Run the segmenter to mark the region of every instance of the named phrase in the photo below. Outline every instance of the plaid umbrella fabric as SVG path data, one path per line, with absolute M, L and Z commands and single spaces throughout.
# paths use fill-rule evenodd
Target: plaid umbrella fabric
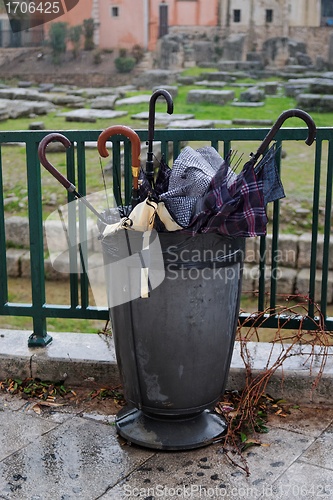
M 171 169 L 163 162 L 160 168 L 153 192 L 153 196 L 164 203 L 174 221 L 182 227 L 184 232 L 193 234 L 214 232 L 234 237 L 248 237 L 265 235 L 267 222 L 266 207 L 267 203 L 285 196 L 283 188 L 276 165 L 276 145 L 274 144 L 256 166 L 251 158 L 244 166 L 241 172 L 237 176 L 229 166 L 228 159 L 224 160 L 213 147 L 204 147 L 195 151 L 190 147 L 184 148 Z M 144 198 L 152 192 L 150 185 L 143 174 L 140 190 L 140 197 Z
M 276 149 L 274 144 L 255 168 L 253 161 L 249 160 L 238 175 L 231 174 L 233 178 L 231 185 L 227 185 L 230 177 L 230 169 L 229 165 L 223 165 L 212 180 L 205 196 L 197 202 L 195 213 L 188 228 L 193 234 L 201 232 L 202 233 L 214 232 L 235 237 L 248 237 L 265 235 L 267 222 L 266 207 L 267 203 L 285 196 L 275 163 Z

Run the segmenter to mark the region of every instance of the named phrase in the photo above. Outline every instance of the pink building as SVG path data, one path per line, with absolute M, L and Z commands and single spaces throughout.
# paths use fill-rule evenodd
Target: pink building
M 139 45 L 145 49 L 150 50 L 155 50 L 158 38 L 166 34 L 171 27 L 203 27 L 218 26 L 218 10 L 219 0 L 80 0 L 77 5 L 64 15 L 51 22 L 63 21 L 72 26 L 82 24 L 84 19 L 93 18 L 95 22 L 95 42 L 97 47 L 110 49 L 121 48 L 131 49 L 135 45 Z M 45 31 L 47 34 L 50 22 L 45 24 Z
M 93 15 L 96 25 L 96 43 L 101 48 L 131 48 L 137 44 L 148 50 L 154 50 L 159 37 L 167 33 L 170 27 L 218 26 L 218 8 L 219 0 L 94 0 L 93 5 Z

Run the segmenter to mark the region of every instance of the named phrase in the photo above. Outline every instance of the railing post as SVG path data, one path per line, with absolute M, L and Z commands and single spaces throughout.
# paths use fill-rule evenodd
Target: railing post
M 4 304 L 8 301 L 8 294 L 7 275 L 6 252 L 5 224 L 4 213 L 4 203 L 3 188 L 2 169 L 2 165 L 1 148 L 0 150 L 0 255 L 3 255 L 0 259 L 0 307 L 2 308 Z
M 37 154 L 37 143 L 33 141 L 29 141 L 26 147 L 27 172 L 29 223 L 30 245 L 30 259 L 31 275 L 33 332 L 28 341 L 28 347 L 43 347 L 52 341 L 52 337 L 47 334 L 46 327 L 46 318 L 43 314 L 43 310 L 46 301 L 45 296 L 44 252 L 43 237 L 43 224 L 42 205 L 41 182 L 41 176 L 40 167 Z

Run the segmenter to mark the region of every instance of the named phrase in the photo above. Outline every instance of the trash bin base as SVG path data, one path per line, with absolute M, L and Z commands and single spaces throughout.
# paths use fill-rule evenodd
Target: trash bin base
M 185 418 L 161 418 L 148 415 L 133 407 L 129 409 L 123 409 L 118 415 L 116 419 L 116 427 L 118 434 L 131 443 L 149 448 L 169 450 L 181 450 L 192 449 L 207 446 L 219 438 L 223 438 L 227 428 L 226 421 L 219 415 L 207 409 L 198 414 Z

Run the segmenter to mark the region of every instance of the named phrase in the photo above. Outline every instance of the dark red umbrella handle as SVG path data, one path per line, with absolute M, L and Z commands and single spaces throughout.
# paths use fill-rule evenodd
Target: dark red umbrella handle
M 64 176 L 47 160 L 46 155 L 46 149 L 49 143 L 53 141 L 58 141 L 62 143 L 67 149 L 72 145 L 68 138 L 63 135 L 59 133 L 50 133 L 41 140 L 38 149 L 38 155 L 41 163 L 58 181 L 61 184 L 70 192 L 76 192 L 75 186 Z

